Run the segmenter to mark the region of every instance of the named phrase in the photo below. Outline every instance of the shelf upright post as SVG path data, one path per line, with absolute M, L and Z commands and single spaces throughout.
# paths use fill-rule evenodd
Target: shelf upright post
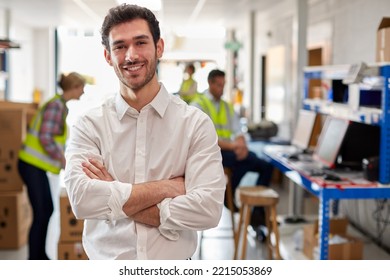
M 381 128 L 380 155 L 379 160 L 379 182 L 383 184 L 390 184 L 390 122 L 390 63 L 389 65 L 380 66 L 380 74 L 383 78 L 384 83 L 383 87 L 382 98 L 382 107 Z
M 318 222 L 319 240 L 319 259 L 322 260 L 326 260 L 328 259 L 329 241 L 329 236 L 330 226 L 329 228 L 330 220 L 330 198 L 327 194 L 327 190 L 326 189 L 322 189 L 320 194 L 319 197 L 319 218 Z
M 0 49 L 0 99 L 2 98 L 5 100 L 7 100 L 9 95 L 8 90 L 8 51 L 5 49 Z
M 304 77 L 303 90 L 304 88 L 303 96 L 303 100 L 309 98 L 309 88 L 310 76 L 310 72 L 309 74 L 306 70 L 304 73 Z

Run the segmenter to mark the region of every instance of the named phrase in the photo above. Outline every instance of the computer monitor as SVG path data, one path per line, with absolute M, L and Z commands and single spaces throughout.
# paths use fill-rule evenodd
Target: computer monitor
M 327 116 L 325 123 L 321 132 L 316 146 L 313 154 L 313 158 L 321 163 L 321 164 L 330 169 L 335 168 L 336 160 L 343 142 L 346 133 L 349 125 L 349 121 L 347 120 L 336 118 L 331 116 Z
M 349 125 L 346 134 L 345 134 L 343 142 L 336 160 L 336 166 L 342 168 L 344 167 L 352 169 L 362 170 L 362 162 L 364 158 L 368 159 L 369 158 L 379 156 L 380 148 L 380 127 L 375 125 L 370 125 L 362 123 L 350 121 Z
M 316 121 L 317 113 L 313 111 L 311 111 L 300 109 L 297 123 L 291 143 L 296 147 L 303 151 L 307 150 L 309 148 L 310 142 L 312 135 L 314 126 Z
M 345 168 L 361 170 L 363 159 L 373 157 L 379 155 L 380 139 L 380 127 L 378 126 L 366 124 L 328 116 L 326 120 L 314 152 L 313 155 L 314 159 L 319 160 L 326 168 Z

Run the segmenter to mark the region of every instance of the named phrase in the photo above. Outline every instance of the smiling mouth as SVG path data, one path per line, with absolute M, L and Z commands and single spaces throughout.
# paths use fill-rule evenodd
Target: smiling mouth
M 122 68 L 124 69 L 131 72 L 135 72 L 139 70 L 143 67 L 144 64 L 138 64 L 136 65 L 126 65 Z

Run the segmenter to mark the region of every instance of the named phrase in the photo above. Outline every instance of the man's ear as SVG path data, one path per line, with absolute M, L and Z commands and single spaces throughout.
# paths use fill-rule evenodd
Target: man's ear
M 110 66 L 112 66 L 111 55 L 109 51 L 106 51 L 108 50 L 104 48 L 104 55 L 107 62 Z
M 161 58 L 163 54 L 164 50 L 164 42 L 162 38 L 160 38 L 157 43 L 156 50 L 156 52 L 157 58 Z

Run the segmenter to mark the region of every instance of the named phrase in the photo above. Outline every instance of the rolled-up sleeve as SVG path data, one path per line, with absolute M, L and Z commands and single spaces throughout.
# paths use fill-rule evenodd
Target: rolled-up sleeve
M 65 154 L 66 158 L 66 165 L 64 178 L 64 182 L 66 187 L 73 211 L 78 219 L 88 219 L 115 220 L 127 218 L 126 214 L 122 210 L 123 205 L 128 199 L 131 193 L 132 188 L 132 184 L 120 182 L 116 180 L 111 182 L 93 179 L 91 179 L 82 171 L 82 163 L 88 161 L 88 159 L 93 158 L 100 160 L 105 164 L 94 141 L 85 135 L 93 135 L 93 133 L 84 133 L 90 130 L 88 126 L 84 123 L 79 123 L 71 129 L 71 138 L 69 139 Z
M 185 171 L 185 178 L 186 194 L 164 201 L 160 205 L 160 231 L 171 232 L 174 230 L 181 230 L 185 229 L 194 230 L 202 230 L 214 227 L 219 223 L 223 207 L 223 202 L 226 183 L 222 163 L 222 158 L 220 149 L 217 143 L 217 135 L 213 124 L 209 118 L 204 113 L 204 117 L 200 121 L 196 123 L 192 130 L 194 134 L 193 139 L 188 155 Z

